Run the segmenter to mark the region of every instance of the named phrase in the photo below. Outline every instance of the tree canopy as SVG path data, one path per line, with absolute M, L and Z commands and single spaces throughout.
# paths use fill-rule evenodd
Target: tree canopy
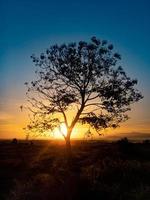
M 112 127 L 115 128 L 122 122 L 126 121 L 128 118 L 127 111 L 131 110 L 130 105 L 135 102 L 139 101 L 142 97 L 141 93 L 136 89 L 137 79 L 130 78 L 125 72 L 122 66 L 120 66 L 121 55 L 115 51 L 113 45 L 108 43 L 106 40 L 100 40 L 93 36 L 89 42 L 81 41 L 77 43 L 73 43 L 58 45 L 58 44 L 51 46 L 43 53 L 39 57 L 32 55 L 31 57 L 36 67 L 36 79 L 30 83 L 24 83 L 27 87 L 27 95 L 29 104 L 28 109 L 31 111 L 32 115 L 30 123 L 27 127 L 28 130 L 37 131 L 41 134 L 43 134 L 48 130 L 52 131 L 55 127 L 59 127 L 61 123 L 65 123 L 67 130 L 67 135 L 62 134 L 66 140 L 70 140 L 71 133 L 76 123 L 88 124 L 99 133 L 103 129 Z M 70 122 L 67 112 L 71 109 L 74 115 Z

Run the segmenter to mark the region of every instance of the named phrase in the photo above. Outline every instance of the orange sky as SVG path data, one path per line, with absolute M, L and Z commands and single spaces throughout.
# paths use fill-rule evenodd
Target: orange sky
M 111 138 L 111 139 L 125 136 L 133 138 L 150 138 L 150 125 L 148 116 L 149 114 L 149 110 L 145 110 L 143 109 L 144 99 L 140 102 L 139 102 L 132 106 L 132 110 L 129 114 L 130 118 L 127 122 L 121 124 L 119 128 L 111 130 L 105 130 L 103 135 L 99 137 L 96 133 L 95 136 L 100 138 L 101 139 L 107 139 Z M 18 138 L 23 139 L 25 138 L 25 134 L 22 128 L 26 126 L 28 120 L 28 116 L 27 112 L 23 111 L 22 113 L 19 107 L 21 103 L 25 102 L 25 99 L 19 100 L 11 99 L 13 100 L 8 100 L 6 103 L 7 107 L 3 105 L 2 110 L 1 112 L 0 110 L 0 138 L 5 139 L 14 138 L 14 137 Z M 72 138 L 84 138 L 84 134 L 87 130 L 87 126 L 77 125 L 72 135 Z M 61 136 L 59 137 L 59 135 L 58 131 L 55 131 L 55 136 L 56 138 L 61 138 Z

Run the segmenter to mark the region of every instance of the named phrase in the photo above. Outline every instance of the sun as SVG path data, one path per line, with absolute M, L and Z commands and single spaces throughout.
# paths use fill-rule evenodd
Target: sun
M 52 133 L 52 134 L 55 140 L 56 139 L 64 139 L 63 135 L 67 136 L 67 128 L 65 124 L 66 123 L 60 123 L 59 127 L 55 128 Z M 74 138 L 82 138 L 82 136 L 81 132 L 85 133 L 83 132 L 85 132 L 84 128 L 83 128 L 79 125 L 77 126 L 73 129 L 73 131 L 71 136 L 72 140 Z
M 60 134 L 64 134 L 66 137 L 67 133 L 67 128 L 65 124 L 63 123 L 61 123 L 60 126 L 59 131 L 60 129 Z
M 62 123 L 58 126 L 60 127 L 55 128 L 53 132 L 53 134 L 54 138 L 59 139 L 64 139 L 63 135 L 65 135 L 66 137 L 67 133 L 67 128 L 65 124 L 63 123 Z

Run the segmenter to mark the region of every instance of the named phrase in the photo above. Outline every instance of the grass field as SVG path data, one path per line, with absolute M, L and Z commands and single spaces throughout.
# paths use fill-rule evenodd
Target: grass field
M 72 141 L 72 151 L 73 155 L 72 162 L 72 166 L 69 168 L 66 161 L 65 147 L 63 141 L 35 141 L 32 145 L 20 140 L 18 144 L 13 144 L 9 141 L 0 141 L 0 200 L 75 200 L 86 199 L 129 200 L 150 200 L 150 143 L 131 143 L 127 141 L 119 142 L 81 141 Z

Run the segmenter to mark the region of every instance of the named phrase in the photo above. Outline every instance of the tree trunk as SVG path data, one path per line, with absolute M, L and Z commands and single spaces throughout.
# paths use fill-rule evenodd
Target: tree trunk
M 70 167 L 72 162 L 72 152 L 71 148 L 70 135 L 67 135 L 66 140 L 66 154 L 68 165 L 68 167 Z
M 66 140 L 66 149 L 67 157 L 71 157 L 72 151 L 71 153 L 71 148 L 70 137 L 67 137 Z
M 70 126 L 69 128 L 68 126 L 67 136 L 65 137 L 66 143 L 66 148 L 68 160 L 70 160 L 71 162 L 72 158 L 71 145 L 70 140 L 71 134 L 75 125 L 77 122 L 80 116 L 80 115 L 82 112 L 84 108 L 84 97 L 82 97 L 82 105 L 80 109 L 78 111 L 75 117 Z

